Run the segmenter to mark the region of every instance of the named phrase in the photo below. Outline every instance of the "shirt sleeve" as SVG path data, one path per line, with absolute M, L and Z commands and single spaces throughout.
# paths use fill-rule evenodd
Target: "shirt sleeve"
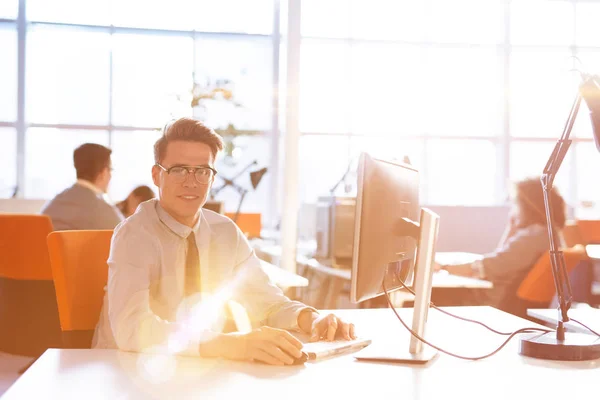
M 481 260 L 479 268 L 484 278 L 494 282 L 511 282 L 518 276 L 528 271 L 549 246 L 547 237 L 541 227 L 532 227 L 519 230 L 511 237 L 499 248 L 494 252 L 487 255 Z
M 276 328 L 291 330 L 298 330 L 298 316 L 302 310 L 309 309 L 317 313 L 317 310 L 300 302 L 291 300 L 283 294 L 282 290 L 272 283 L 262 268 L 260 261 L 251 248 L 245 237 L 238 229 L 236 250 L 235 285 L 233 291 L 234 299 L 245 307 L 251 322 L 253 326 L 266 325 Z
M 112 239 L 110 255 L 108 260 L 109 272 L 107 289 L 108 301 L 108 319 L 117 347 L 122 350 L 137 352 L 175 353 L 190 355 L 199 355 L 199 344 L 210 332 L 191 332 L 180 323 L 167 321 L 157 316 L 150 308 L 151 268 L 161 256 L 157 253 L 160 246 L 149 233 L 136 231 L 125 224 L 118 227 Z

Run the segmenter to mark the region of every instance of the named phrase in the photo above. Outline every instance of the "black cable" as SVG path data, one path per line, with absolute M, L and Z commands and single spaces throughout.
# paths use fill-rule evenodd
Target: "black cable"
M 582 326 L 597 336 L 599 336 L 600 338 L 600 334 L 584 324 L 575 319 L 569 317 L 570 320 Z
M 390 307 L 398 319 L 405 328 L 416 338 L 425 344 L 443 353 L 453 357 L 465 360 L 475 361 L 491 357 L 501 350 L 514 336 L 520 333 L 525 333 L 530 332 L 530 328 L 526 328 L 515 331 L 496 349 L 492 352 L 488 354 L 482 356 L 474 357 L 462 356 L 445 350 L 432 344 L 423 338 L 411 329 L 402 319 L 392 304 L 386 286 L 385 288 L 385 281 L 382 286 L 387 300 Z M 554 332 L 551 330 L 543 330 L 546 332 Z M 535 328 L 541 331 L 543 329 Z
M 503 332 L 496 330 L 485 324 L 479 321 L 470 319 L 456 315 L 440 308 L 430 301 L 428 305 L 438 311 L 447 315 L 463 321 L 472 323 L 477 324 L 483 327 L 496 334 L 505 336 L 509 336 L 513 334 L 513 332 Z M 412 295 L 416 296 L 416 294 L 411 288 L 407 286 L 404 282 L 398 275 L 396 272 L 396 277 L 400 282 L 403 288 L 407 289 Z M 546 331 L 546 329 L 540 328 L 525 328 L 529 330 L 528 332 Z

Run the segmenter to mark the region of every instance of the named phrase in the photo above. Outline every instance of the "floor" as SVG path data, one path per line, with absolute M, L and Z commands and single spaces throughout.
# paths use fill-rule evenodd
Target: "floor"
M 0 352 L 0 398 L 8 389 L 20 376 L 18 371 L 32 361 L 33 359 L 30 357 L 16 355 Z

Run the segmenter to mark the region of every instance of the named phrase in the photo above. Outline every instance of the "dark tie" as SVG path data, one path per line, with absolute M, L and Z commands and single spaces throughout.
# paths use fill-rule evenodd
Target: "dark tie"
M 200 271 L 199 256 L 196 244 L 194 231 L 188 235 L 187 242 L 186 267 L 185 278 L 185 295 L 186 297 L 196 293 L 199 293 L 201 289 L 200 282 Z

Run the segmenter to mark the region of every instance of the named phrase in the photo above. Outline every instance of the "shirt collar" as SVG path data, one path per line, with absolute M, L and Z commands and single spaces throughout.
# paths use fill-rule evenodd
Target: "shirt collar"
M 91 182 L 87 180 L 81 179 L 77 179 L 77 184 L 78 184 L 91 190 L 97 195 L 102 197 L 105 193 L 99 188 Z
M 168 213 L 160 204 L 159 200 L 153 199 L 155 203 L 155 208 L 159 219 L 174 233 L 182 238 L 187 238 L 192 231 L 196 234 L 197 242 L 199 246 L 208 241 L 210 234 L 210 227 L 203 214 L 200 209 L 198 220 L 194 226 L 192 227 L 187 226 L 179 222 Z

